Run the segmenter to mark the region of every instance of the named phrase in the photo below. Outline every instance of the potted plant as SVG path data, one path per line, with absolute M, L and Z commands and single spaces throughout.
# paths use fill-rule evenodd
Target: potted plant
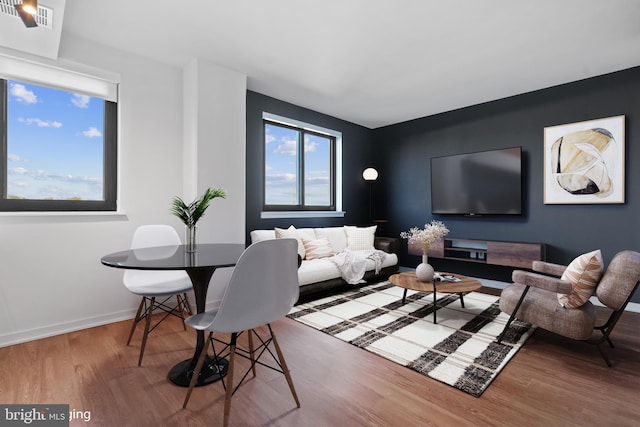
M 213 199 L 219 197 L 226 198 L 226 193 L 221 188 L 207 188 L 207 190 L 199 197 L 189 204 L 185 203 L 180 197 L 173 197 L 171 208 L 171 213 L 179 218 L 186 226 L 187 237 L 186 241 L 187 247 L 187 251 L 194 252 L 196 247 L 196 227 L 197 223 L 204 214 Z

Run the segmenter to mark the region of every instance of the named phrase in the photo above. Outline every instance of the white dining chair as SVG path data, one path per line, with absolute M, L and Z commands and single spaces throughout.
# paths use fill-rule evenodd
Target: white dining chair
M 124 271 L 123 282 L 129 291 L 142 297 L 127 340 L 129 346 L 137 324 L 143 320 L 145 325 L 139 355 L 138 366 L 141 366 L 148 335 L 163 321 L 170 315 L 180 317 L 184 327 L 185 311 L 192 315 L 192 310 L 186 293 L 192 289 L 191 280 L 185 271 L 181 270 L 172 271 L 166 270 L 161 271 L 135 270 L 128 269 Z M 181 240 L 174 228 L 168 225 L 144 225 L 137 228 L 132 239 L 131 249 L 137 249 L 149 247 L 180 245 Z M 162 315 L 152 327 L 151 319 L 154 312 L 162 312 Z M 178 304 L 173 305 L 170 301 L 175 297 Z
M 256 376 L 256 365 L 266 366 L 284 375 L 297 406 L 301 406 L 282 352 L 272 328 L 271 323 L 286 316 L 299 298 L 297 239 L 284 238 L 260 241 L 249 246 L 237 262 L 218 309 L 194 315 L 186 319 L 186 324 L 198 330 L 210 330 L 206 345 L 198 360 L 182 408 L 186 407 L 203 365 L 210 344 L 214 352 L 214 357 L 228 357 L 228 373 L 221 381 L 225 390 L 225 397 L 223 425 L 228 426 L 232 395 L 242 383 L 250 371 Z M 235 373 L 235 364 L 237 355 L 250 360 L 251 364 L 238 383 L 234 385 Z M 248 349 L 238 346 L 238 336 L 247 331 Z M 220 352 L 216 352 L 213 342 L 222 342 L 226 346 Z M 230 334 L 230 342 L 223 341 L 215 334 Z M 254 336 L 258 341 L 258 347 L 254 349 Z M 271 351 L 271 343 L 276 353 Z

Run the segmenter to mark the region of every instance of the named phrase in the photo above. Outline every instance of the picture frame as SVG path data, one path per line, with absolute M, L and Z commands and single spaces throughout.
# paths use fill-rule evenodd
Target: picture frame
M 625 115 L 616 116 L 548 127 L 544 127 L 544 204 L 619 204 L 625 202 Z

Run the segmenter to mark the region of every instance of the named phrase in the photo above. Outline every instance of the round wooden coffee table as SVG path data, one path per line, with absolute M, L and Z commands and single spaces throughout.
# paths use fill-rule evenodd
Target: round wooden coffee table
M 439 281 L 427 282 L 423 282 L 417 279 L 415 272 L 403 272 L 389 276 L 389 281 L 394 285 L 404 289 L 402 302 L 404 305 L 408 289 L 423 292 L 433 292 L 434 307 L 433 309 L 434 325 L 436 322 L 436 313 L 437 309 L 436 302 L 436 292 L 445 293 L 457 293 L 460 297 L 461 306 L 464 308 L 463 294 L 480 289 L 482 285 L 479 281 L 459 274 L 438 272 L 443 276 L 453 276 L 460 280 L 453 282 Z

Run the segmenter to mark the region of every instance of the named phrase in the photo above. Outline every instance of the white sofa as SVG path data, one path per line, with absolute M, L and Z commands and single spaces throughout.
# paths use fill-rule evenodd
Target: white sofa
M 253 244 L 258 241 L 280 237 L 294 237 L 298 239 L 299 245 L 299 253 L 303 259 L 298 272 L 301 297 L 345 286 L 347 282 L 343 279 L 336 260 L 340 258 L 339 254 L 345 255 L 347 250 L 369 254 L 374 249 L 380 250 L 386 253 L 379 266 L 379 273 L 375 273 L 375 260 L 366 258 L 366 272 L 362 280 L 383 279 L 398 270 L 398 239 L 394 238 L 375 236 L 375 227 L 346 227 L 296 228 L 292 226 L 287 229 L 276 229 L 254 230 L 249 233 Z M 306 246 L 311 251 L 302 249 Z M 357 240 L 362 237 L 366 240 Z M 328 243 L 328 247 L 322 243 Z M 370 238 L 370 242 L 365 241 Z

